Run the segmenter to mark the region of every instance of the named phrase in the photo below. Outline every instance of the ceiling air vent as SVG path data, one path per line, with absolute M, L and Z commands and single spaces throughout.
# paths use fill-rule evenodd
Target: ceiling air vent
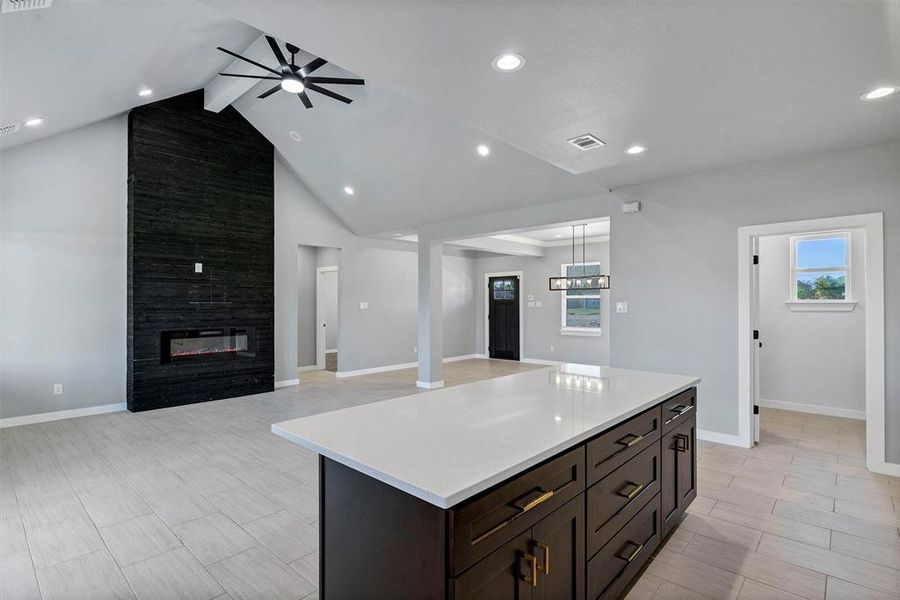
M 18 132 L 21 123 L 16 123 L 0 126 L 0 138 L 6 137 Z
M 567 140 L 568 143 L 583 151 L 594 149 L 606 145 L 603 141 L 591 134 L 586 134 Z
M 50 8 L 52 6 L 53 0 L 2 0 L 2 13 L 8 13 L 25 11 L 30 10 Z

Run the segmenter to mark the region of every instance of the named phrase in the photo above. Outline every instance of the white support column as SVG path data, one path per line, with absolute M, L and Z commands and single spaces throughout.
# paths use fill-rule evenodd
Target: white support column
M 442 306 L 442 243 L 420 238 L 418 244 L 418 368 L 417 387 L 431 389 L 443 387 L 442 370 L 442 325 L 443 321 Z

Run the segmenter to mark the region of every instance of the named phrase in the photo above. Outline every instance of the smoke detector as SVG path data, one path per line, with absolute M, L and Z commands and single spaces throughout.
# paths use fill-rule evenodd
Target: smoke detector
M 568 140 L 566 141 L 580 150 L 585 151 L 597 148 L 605 145 L 605 142 L 604 142 L 592 134 L 587 133 Z
M 19 123 L 14 123 L 12 124 L 4 125 L 0 126 L 0 138 L 4 138 L 9 136 L 18 132 L 21 124 Z
M 2 0 L 2 13 L 9 13 L 40 9 L 50 8 L 52 6 L 53 0 Z

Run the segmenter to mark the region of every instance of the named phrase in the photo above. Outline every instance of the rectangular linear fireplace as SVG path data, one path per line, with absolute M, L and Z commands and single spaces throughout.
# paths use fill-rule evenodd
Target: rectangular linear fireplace
M 225 360 L 243 358 L 251 358 L 256 356 L 256 342 L 255 329 L 251 327 L 226 327 L 220 328 L 177 330 L 161 332 L 161 364 L 185 361 Z

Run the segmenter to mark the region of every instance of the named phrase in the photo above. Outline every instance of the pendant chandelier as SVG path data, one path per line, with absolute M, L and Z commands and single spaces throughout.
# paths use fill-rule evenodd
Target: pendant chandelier
M 549 277 L 549 290 L 554 291 L 581 290 L 588 290 L 609 289 L 610 285 L 610 276 L 601 274 L 591 275 L 586 274 L 585 248 L 586 244 L 586 223 L 580 226 L 582 229 L 582 253 L 581 276 L 573 276 Z M 572 267 L 578 266 L 575 261 L 576 226 L 572 225 Z

